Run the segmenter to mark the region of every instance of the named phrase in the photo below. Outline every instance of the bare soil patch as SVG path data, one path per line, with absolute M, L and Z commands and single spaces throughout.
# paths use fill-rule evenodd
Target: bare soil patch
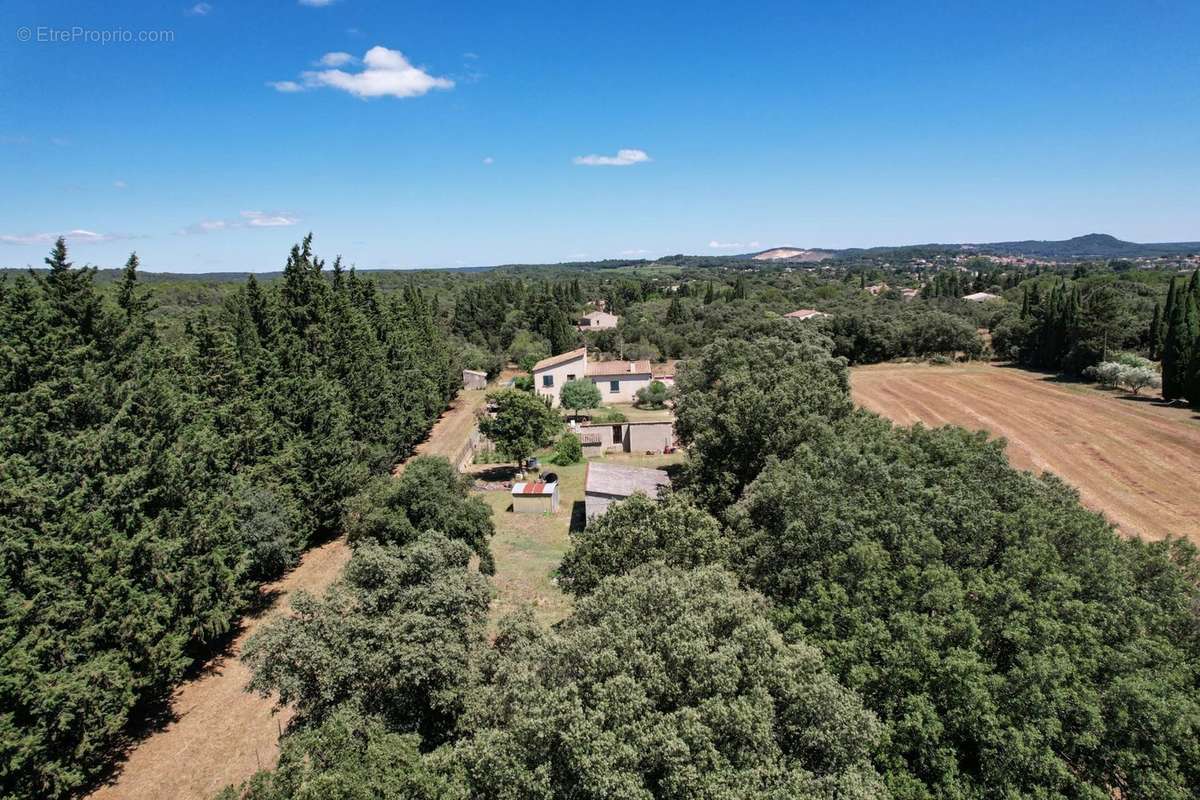
M 1081 384 L 1064 383 L 1049 375 L 993 364 L 942 366 L 914 364 L 887 364 L 856 368 L 850 373 L 854 402 L 906 426 L 919 421 L 932 426 L 950 424 L 986 431 L 1007 440 L 1007 453 L 1014 466 L 1039 473 L 1050 471 L 1078 489 L 1085 505 L 1103 513 L 1126 535 L 1158 539 L 1169 535 L 1184 536 L 1200 545 L 1200 427 L 1195 412 Z

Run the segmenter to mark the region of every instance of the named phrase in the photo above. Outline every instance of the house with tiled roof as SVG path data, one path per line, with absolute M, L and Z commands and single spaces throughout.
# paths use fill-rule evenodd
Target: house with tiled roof
M 784 314 L 785 318 L 799 320 L 805 320 L 825 317 L 829 317 L 829 314 L 813 309 L 800 309 Z
M 582 316 L 578 321 L 577 329 L 583 332 L 607 330 L 615 329 L 618 325 L 620 317 L 602 310 L 594 310 Z
M 652 379 L 651 366 L 649 360 L 627 361 L 590 361 L 584 347 L 541 360 L 534 365 L 532 372 L 535 391 L 541 396 L 546 397 L 557 407 L 562 386 L 570 380 L 587 379 L 596 384 L 605 403 L 632 403 L 638 390 L 649 386 Z

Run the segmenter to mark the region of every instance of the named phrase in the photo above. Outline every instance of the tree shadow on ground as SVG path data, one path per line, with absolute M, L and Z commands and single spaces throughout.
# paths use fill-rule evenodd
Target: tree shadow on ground
M 509 464 L 490 466 L 472 474 L 475 479 L 488 482 L 497 482 L 509 480 L 514 480 L 517 473 L 517 469 L 515 465 Z
M 576 535 L 582 533 L 586 526 L 586 503 L 582 500 L 577 500 L 572 503 L 570 522 L 568 531 L 570 535 Z

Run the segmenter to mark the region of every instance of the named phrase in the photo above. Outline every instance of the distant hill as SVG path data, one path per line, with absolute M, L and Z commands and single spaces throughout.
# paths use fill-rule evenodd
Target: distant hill
M 1029 240 L 975 245 L 978 250 L 1004 255 L 1021 255 L 1043 258 L 1126 258 L 1184 254 L 1200 252 L 1200 242 L 1152 243 L 1138 243 L 1121 240 L 1109 234 L 1093 233 L 1060 241 Z
M 943 244 L 939 243 L 868 248 L 854 248 L 835 251 L 837 257 L 851 257 L 865 255 L 905 254 L 918 251 L 931 252 L 958 252 L 971 251 L 983 254 L 1018 256 L 1056 260 L 1134 258 L 1200 253 L 1200 242 L 1140 243 L 1125 241 L 1108 234 L 1093 233 L 1064 240 L 1029 240 L 1004 242 Z

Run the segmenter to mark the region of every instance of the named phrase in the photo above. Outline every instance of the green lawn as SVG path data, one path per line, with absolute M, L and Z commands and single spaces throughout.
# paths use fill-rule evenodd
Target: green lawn
M 491 626 L 493 634 L 499 619 L 524 605 L 531 606 L 537 619 L 544 625 L 550 625 L 568 616 L 572 600 L 558 589 L 554 577 L 563 556 L 568 551 L 572 513 L 577 514 L 581 522 L 583 513 L 585 462 L 564 467 L 548 464 L 549 450 L 539 454 L 545 472 L 554 471 L 559 477 L 560 507 L 556 514 L 518 514 L 511 511 L 511 496 L 507 490 L 484 491 L 478 493 L 492 508 L 496 531 L 491 543 L 496 565 L 496 573 L 493 579 L 498 594 L 492 605 Z M 652 456 L 620 453 L 607 455 L 601 460 L 637 466 L 659 467 L 683 462 L 683 453 Z M 503 480 L 509 465 L 474 465 L 467 471 L 484 480 Z

